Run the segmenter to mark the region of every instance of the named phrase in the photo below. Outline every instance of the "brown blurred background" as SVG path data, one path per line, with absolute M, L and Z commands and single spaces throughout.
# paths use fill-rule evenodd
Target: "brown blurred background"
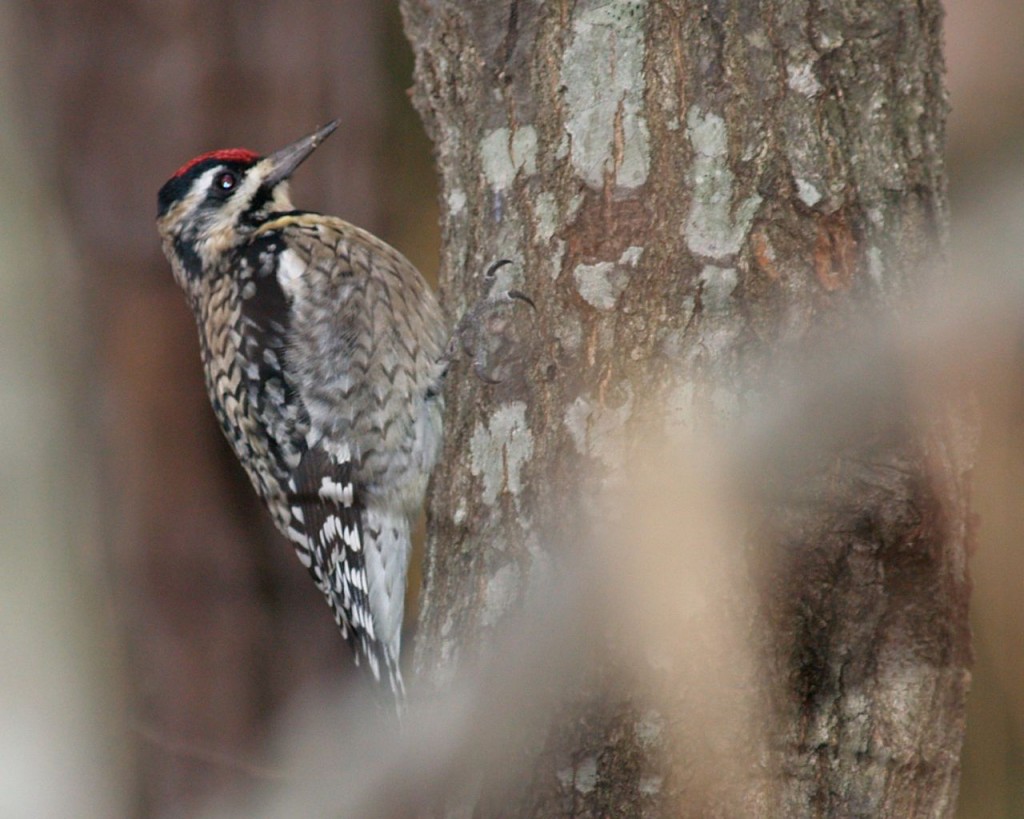
M 276 535 L 220 436 L 202 388 L 194 324 L 160 251 L 153 223 L 156 190 L 180 163 L 206 149 L 239 145 L 266 153 L 338 115 L 343 127 L 292 183 L 298 205 L 341 215 L 398 245 L 425 273 L 434 274 L 439 240 L 430 147 L 405 96 L 413 68 L 395 3 L 372 0 L 74 2 L 11 0 L 0 9 L 0 207 L 10 231 L 0 242 L 3 467 L 0 680 L 0 816 L 75 815 L 186 816 L 215 795 L 273 777 L 261 749 L 294 695 L 344 679 L 350 663 L 323 602 L 288 546 Z M 992 407 L 1011 435 L 984 438 L 976 495 L 983 536 L 973 561 L 976 662 L 960 808 L 962 817 L 1024 817 L 1024 452 L 1024 379 L 1015 359 Z M 983 0 L 948 4 L 947 47 L 951 101 L 949 168 L 955 221 L 1013 226 L 1024 235 L 1024 211 L 1007 214 L 1024 189 L 1024 5 L 1016 0 Z

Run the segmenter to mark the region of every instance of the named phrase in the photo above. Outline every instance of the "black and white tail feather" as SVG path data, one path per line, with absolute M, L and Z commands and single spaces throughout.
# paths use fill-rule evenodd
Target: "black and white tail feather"
M 396 632 L 378 634 L 377 621 L 383 626 L 390 625 L 387 611 L 374 612 L 367 558 L 382 552 L 379 534 L 366 525 L 367 511 L 363 494 L 352 480 L 352 460 L 339 460 L 316 448 L 305 453 L 289 484 L 288 506 L 293 522 L 286 532 L 295 545 L 301 562 L 306 566 L 328 603 L 343 637 L 351 646 L 357 667 L 363 659 L 376 681 L 386 680 L 398 700 L 404 699 L 405 689 L 400 668 L 400 621 Z M 375 579 L 376 583 L 387 583 L 386 575 Z M 400 552 L 405 544 L 395 544 Z

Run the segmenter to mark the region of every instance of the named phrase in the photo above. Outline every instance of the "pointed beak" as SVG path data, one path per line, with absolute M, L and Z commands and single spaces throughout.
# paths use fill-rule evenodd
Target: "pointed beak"
M 271 162 L 271 170 L 263 184 L 271 187 L 288 178 L 303 161 L 338 127 L 340 120 L 335 119 L 315 132 L 271 154 L 265 159 Z

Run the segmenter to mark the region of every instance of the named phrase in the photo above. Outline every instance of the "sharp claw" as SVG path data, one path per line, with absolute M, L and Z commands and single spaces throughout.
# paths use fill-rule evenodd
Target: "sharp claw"
M 474 372 L 481 381 L 489 385 L 495 385 L 501 383 L 503 379 L 497 379 L 492 377 L 487 374 L 482 364 L 474 363 Z
M 506 295 L 509 299 L 513 299 L 525 302 L 527 304 L 536 312 L 536 305 L 530 297 L 518 290 L 508 290 Z
M 485 278 L 490 279 L 494 277 L 499 269 L 507 265 L 512 264 L 512 260 L 508 259 L 501 259 L 492 263 L 487 269 L 484 274 Z

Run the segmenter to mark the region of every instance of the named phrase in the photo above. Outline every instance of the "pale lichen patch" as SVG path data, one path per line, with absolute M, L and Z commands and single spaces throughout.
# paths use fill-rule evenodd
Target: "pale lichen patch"
M 567 789 L 571 787 L 581 794 L 591 793 L 596 785 L 597 779 L 597 758 L 592 756 L 583 759 L 573 766 L 560 769 L 556 775 L 562 787 Z
M 459 188 L 455 188 L 448 192 L 446 199 L 449 214 L 453 217 L 460 215 L 465 208 L 467 200 L 465 192 Z
M 509 188 L 520 171 L 527 175 L 536 174 L 537 137 L 536 128 L 525 124 L 514 131 L 504 127 L 493 130 L 482 139 L 480 144 L 481 162 L 485 177 L 490 187 L 497 191 Z
M 649 134 L 644 115 L 644 71 L 645 53 L 644 28 L 638 18 L 645 14 L 648 0 L 610 0 L 580 11 L 573 22 L 572 39 L 563 56 L 561 74 L 567 112 L 566 127 L 571 139 L 571 161 L 579 176 L 593 189 L 603 188 L 607 172 L 614 172 L 614 181 L 619 187 L 634 188 L 646 183 L 650 161 Z
M 587 757 L 580 762 L 576 769 L 575 786 L 577 791 L 584 794 L 591 792 L 595 788 L 597 777 L 597 761 L 595 757 Z
M 618 262 L 601 262 L 594 264 L 578 264 L 573 272 L 577 288 L 582 298 L 595 308 L 602 310 L 610 310 L 614 308 L 619 298 L 629 283 L 630 269 L 637 265 L 643 253 L 643 248 L 638 246 L 630 246 L 621 255 Z
M 815 185 L 808 180 L 803 178 L 796 178 L 795 183 L 798 197 L 807 207 L 812 207 L 822 200 L 822 194 Z
M 468 514 L 466 503 L 464 498 L 460 498 L 456 505 L 452 516 L 453 522 L 456 526 L 461 526 L 467 520 Z
M 609 310 L 614 307 L 618 297 L 625 288 L 627 283 L 626 274 L 618 269 L 613 262 L 600 262 L 595 264 L 578 264 L 574 270 L 573 275 L 577 289 L 583 299 L 596 308 L 602 310 Z
M 566 250 L 566 242 L 561 239 L 554 239 L 552 245 L 553 253 L 548 261 L 550 277 L 553 281 L 558 278 L 562 272 L 564 259 Z
M 644 248 L 640 246 L 629 246 L 621 255 L 619 259 L 619 264 L 622 265 L 636 266 L 639 262 L 644 250 Z
M 494 504 L 503 488 L 516 497 L 522 491 L 521 469 L 533 454 L 534 439 L 526 420 L 526 404 L 522 402 L 514 402 L 501 406 L 493 412 L 487 424 L 477 423 L 470 442 L 471 474 L 480 478 L 483 484 L 482 499 L 488 506 Z
M 690 174 L 693 198 L 684 231 L 688 247 L 696 255 L 712 259 L 720 259 L 734 255 L 739 251 L 762 199 L 757 193 L 753 194 L 734 207 L 733 202 L 734 177 L 729 165 L 727 132 L 725 121 L 714 112 L 704 112 L 697 106 L 692 106 L 687 115 L 687 133 L 695 154 Z
M 877 246 L 870 246 L 867 252 L 867 268 L 869 277 L 876 286 L 881 286 L 883 282 L 885 272 L 884 267 L 882 252 Z
M 558 209 L 556 197 L 550 191 L 539 194 L 534 204 L 534 211 L 537 237 L 540 242 L 548 242 L 553 236 L 558 225 Z
M 807 97 L 813 97 L 819 94 L 823 89 L 814 72 L 814 67 L 812 63 L 787 64 L 787 83 L 790 89 Z

